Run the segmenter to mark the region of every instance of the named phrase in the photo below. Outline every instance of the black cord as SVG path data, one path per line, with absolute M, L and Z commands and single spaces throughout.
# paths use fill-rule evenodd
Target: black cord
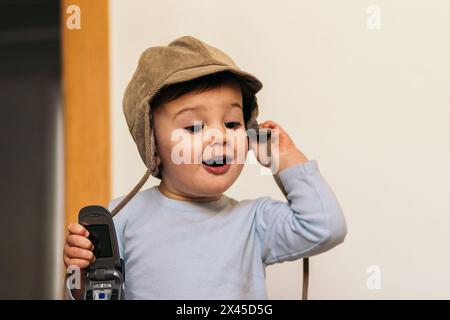
M 303 258 L 303 274 L 302 293 L 302 300 L 307 300 L 308 298 L 308 291 L 309 273 L 309 258 Z

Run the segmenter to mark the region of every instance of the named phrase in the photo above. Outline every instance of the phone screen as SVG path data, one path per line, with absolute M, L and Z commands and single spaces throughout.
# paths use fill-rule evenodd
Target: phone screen
M 96 258 L 107 258 L 112 257 L 112 252 L 111 241 L 109 233 L 108 225 L 104 224 L 99 224 L 95 225 L 90 225 L 86 227 L 89 232 L 89 238 L 93 244 L 94 248 L 93 252 Z

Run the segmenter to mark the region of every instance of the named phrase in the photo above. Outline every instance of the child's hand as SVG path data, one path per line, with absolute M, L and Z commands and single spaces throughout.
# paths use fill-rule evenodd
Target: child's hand
M 303 163 L 309 161 L 306 157 L 295 145 L 293 141 L 284 129 L 279 125 L 273 121 L 268 120 L 258 126 L 260 127 L 258 128 L 271 129 L 271 135 L 270 139 L 271 143 L 271 160 L 276 161 L 273 163 L 268 163 L 263 151 L 262 153 L 258 152 L 257 147 L 254 142 L 252 146 L 258 160 L 262 165 L 267 167 L 271 166 L 275 168 L 277 172 L 300 163 Z M 275 146 L 278 142 L 278 158 L 275 154 L 276 150 Z M 262 146 L 264 152 L 266 146 Z
M 75 265 L 82 269 L 86 269 L 89 265 L 95 261 L 95 257 L 92 251 L 94 247 L 91 241 L 88 239 L 89 233 L 82 225 L 78 224 L 69 224 L 68 229 L 69 233 L 66 239 L 66 243 L 64 247 L 64 261 L 66 268 L 71 265 Z

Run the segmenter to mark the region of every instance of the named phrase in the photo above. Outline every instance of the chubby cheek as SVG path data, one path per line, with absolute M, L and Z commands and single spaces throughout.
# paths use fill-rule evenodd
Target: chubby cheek
M 235 164 L 231 164 L 231 167 L 229 173 L 231 179 L 232 177 L 232 181 L 234 181 L 240 174 L 244 167 L 244 164 L 242 163 L 233 163 Z
M 234 139 L 235 143 L 234 148 L 234 163 L 242 165 L 244 164 L 247 157 L 247 155 L 249 147 L 247 136 L 244 130 L 240 130 L 238 131 L 237 131 Z
M 173 177 L 177 176 L 186 175 L 190 175 L 191 172 L 196 169 L 200 165 L 194 163 L 194 148 L 188 144 L 178 143 L 167 143 L 166 145 L 162 145 L 160 155 L 163 165 L 165 173 Z

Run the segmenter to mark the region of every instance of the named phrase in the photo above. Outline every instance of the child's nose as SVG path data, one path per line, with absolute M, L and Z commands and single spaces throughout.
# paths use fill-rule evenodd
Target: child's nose
M 218 143 L 225 144 L 227 140 L 230 137 L 227 137 L 227 131 L 225 125 L 226 124 L 217 124 L 208 128 L 207 127 L 206 137 L 205 137 L 208 143 L 211 144 L 215 143 L 214 144 Z
M 225 145 L 229 142 L 227 142 L 228 139 L 225 132 L 216 131 L 216 134 L 211 134 L 206 140 L 207 144 L 212 146 L 217 145 Z

